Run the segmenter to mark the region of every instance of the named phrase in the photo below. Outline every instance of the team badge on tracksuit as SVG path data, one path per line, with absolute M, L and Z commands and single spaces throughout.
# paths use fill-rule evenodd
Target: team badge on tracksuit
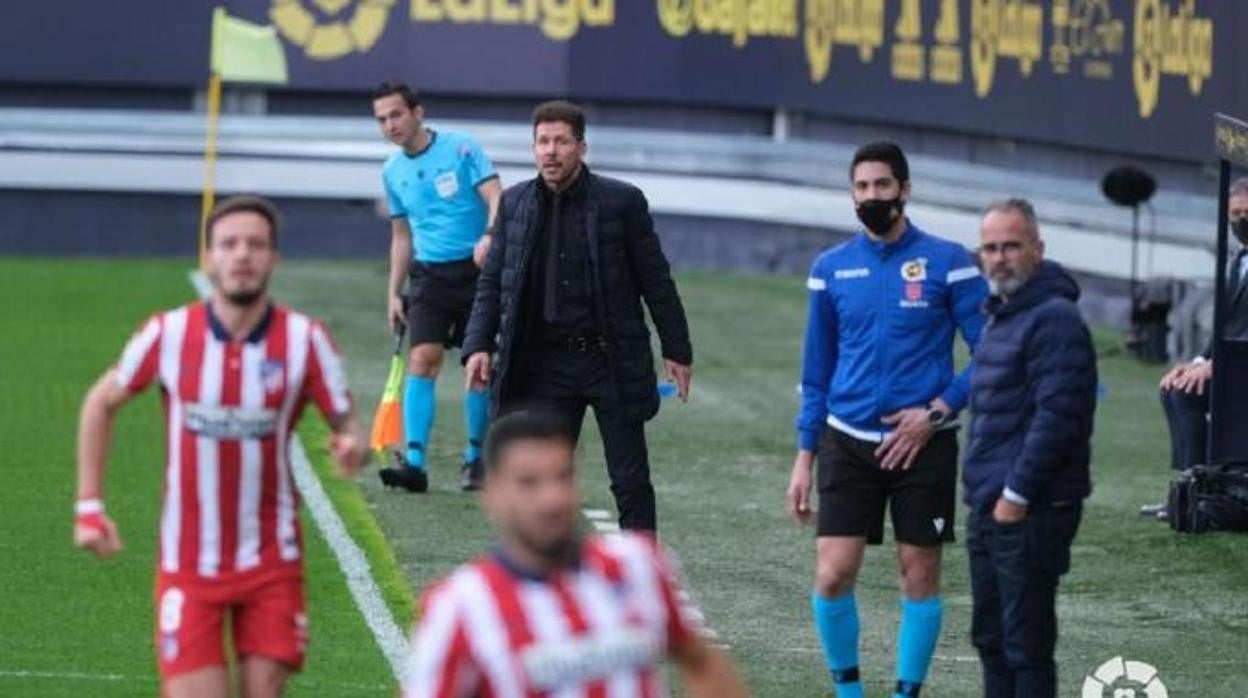
M 923 282 L 927 277 L 927 258 L 917 258 L 903 263 L 901 267 L 901 276 L 906 281 L 904 291 L 906 299 L 912 302 L 921 300 L 923 296 Z

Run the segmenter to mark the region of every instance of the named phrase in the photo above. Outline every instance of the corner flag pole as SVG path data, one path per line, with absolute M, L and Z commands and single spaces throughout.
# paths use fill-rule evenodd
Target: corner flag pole
M 217 155 L 218 126 L 221 108 L 222 86 L 224 81 L 273 84 L 282 85 L 288 82 L 287 67 L 283 49 L 274 29 L 269 26 L 260 26 L 228 15 L 223 7 L 216 7 L 213 12 L 211 33 L 210 66 L 207 94 L 207 117 L 204 154 L 204 184 L 202 193 L 199 238 L 199 262 L 202 271 L 206 261 L 207 218 L 215 203 L 215 174 Z
M 207 93 L 207 113 L 206 136 L 204 155 L 204 182 L 201 201 L 201 211 L 199 237 L 199 257 L 200 269 L 204 269 L 206 258 L 206 232 L 208 215 L 215 204 L 215 171 L 217 151 L 217 134 L 221 100 L 222 82 L 220 75 L 214 71 L 210 74 Z

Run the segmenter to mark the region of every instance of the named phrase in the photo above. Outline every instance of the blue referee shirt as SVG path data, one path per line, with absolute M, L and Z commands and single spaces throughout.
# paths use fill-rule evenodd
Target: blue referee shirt
M 485 231 L 488 208 L 476 190 L 480 184 L 498 175 L 476 140 L 463 133 L 431 131 L 429 143 L 423 151 L 412 156 L 400 149 L 388 158 L 383 169 L 383 182 L 391 218 L 407 218 L 413 235 L 413 259 L 431 263 L 457 261 L 470 258 L 475 245 Z

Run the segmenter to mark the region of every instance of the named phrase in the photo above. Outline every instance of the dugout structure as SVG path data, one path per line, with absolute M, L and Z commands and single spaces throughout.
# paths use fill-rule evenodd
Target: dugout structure
M 1217 241 L 1215 276 L 1216 282 L 1213 351 L 1215 369 L 1210 384 L 1210 417 L 1207 462 L 1216 465 L 1224 464 L 1248 467 L 1248 429 L 1241 424 L 1248 401 L 1248 337 L 1229 336 L 1226 330 L 1231 301 L 1227 294 L 1229 283 L 1229 191 L 1233 171 L 1248 169 L 1248 122 L 1218 113 L 1215 117 L 1215 141 L 1220 166 Z M 1241 280 L 1235 293 L 1246 293 L 1245 280 Z

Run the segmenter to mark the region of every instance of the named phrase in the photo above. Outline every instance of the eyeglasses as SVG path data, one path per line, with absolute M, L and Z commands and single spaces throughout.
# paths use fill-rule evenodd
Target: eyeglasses
M 1016 241 L 1009 241 L 1001 243 L 988 243 L 980 246 L 979 251 L 982 254 L 994 254 L 1001 253 L 1009 255 L 1018 254 L 1023 248 L 1023 243 Z

